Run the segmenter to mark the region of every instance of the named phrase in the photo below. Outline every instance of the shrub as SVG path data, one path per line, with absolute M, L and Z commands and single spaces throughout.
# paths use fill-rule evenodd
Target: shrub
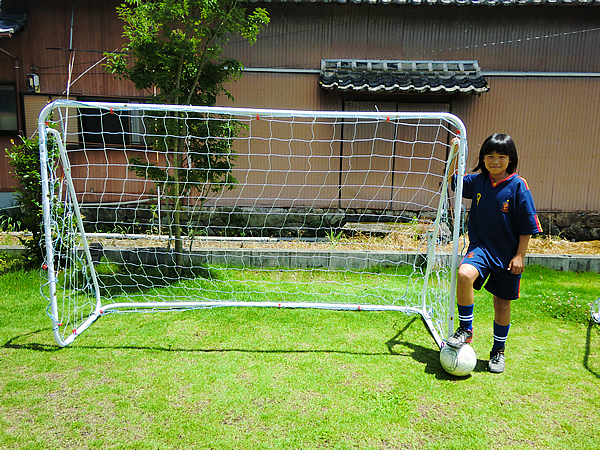
M 17 144 L 11 140 L 13 147 L 5 149 L 13 170 L 12 173 L 19 179 L 19 186 L 14 187 L 21 213 L 19 218 L 21 229 L 32 232 L 32 237 L 27 239 L 21 238 L 21 243 L 27 248 L 23 257 L 26 268 L 33 268 L 38 267 L 43 263 L 44 257 L 40 243 L 43 236 L 41 226 L 43 216 L 41 203 L 42 193 L 38 142 L 37 138 L 28 139 L 21 137 L 21 144 Z

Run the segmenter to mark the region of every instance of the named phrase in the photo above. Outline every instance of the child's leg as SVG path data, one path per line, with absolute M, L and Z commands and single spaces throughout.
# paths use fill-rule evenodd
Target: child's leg
M 511 320 L 511 300 L 505 300 L 494 295 L 493 298 L 493 302 L 495 314 L 494 321 L 494 342 L 492 351 L 499 349 L 504 347 L 509 332 Z
M 505 369 L 505 365 L 504 348 L 510 327 L 510 317 L 511 301 L 503 299 L 494 295 L 493 297 L 493 301 L 495 313 L 494 326 L 494 341 L 492 350 L 490 353 L 490 359 L 488 362 L 488 370 L 493 373 L 502 373 Z
M 446 339 L 446 343 L 452 347 L 459 348 L 466 343 L 471 343 L 473 335 L 473 319 L 474 299 L 473 286 L 479 275 L 478 269 L 469 264 L 461 264 L 458 271 L 456 291 L 457 295 L 458 316 L 460 324 L 456 332 Z
M 466 329 L 472 330 L 474 299 L 474 295 L 473 286 L 475 281 L 479 276 L 479 271 L 473 266 L 469 264 L 463 264 L 459 267 L 457 279 L 457 301 L 460 325 L 461 326 Z

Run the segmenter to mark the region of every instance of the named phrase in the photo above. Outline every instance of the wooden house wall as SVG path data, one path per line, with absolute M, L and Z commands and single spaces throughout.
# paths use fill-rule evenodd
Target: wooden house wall
M 467 124 L 470 150 L 469 167 L 473 165 L 479 145 L 487 135 L 497 131 L 509 133 L 515 138 L 520 155 L 519 173 L 529 180 L 539 210 L 556 211 L 600 211 L 598 172 L 600 163 L 595 146 L 600 137 L 597 122 L 600 93 L 600 78 L 593 76 L 546 76 L 553 73 L 600 73 L 600 32 L 600 6 L 430 6 L 303 2 L 260 4 L 269 10 L 271 22 L 252 47 L 237 39 L 231 39 L 225 54 L 240 60 L 248 69 L 265 68 L 264 72 L 247 71 L 241 80 L 228 86 L 235 98 L 234 106 L 293 109 L 342 110 L 355 101 L 366 106 L 385 103 L 391 105 L 432 103 L 432 110 L 445 104 Z M 96 97 L 122 99 L 140 98 L 146 93 L 136 91 L 130 82 L 116 80 L 102 69 L 103 52 L 121 48 L 122 23 L 116 18 L 116 1 L 90 0 L 73 2 L 34 0 L 3 0 L 2 8 L 16 7 L 29 9 L 29 22 L 24 31 L 10 39 L 0 41 L 0 46 L 18 58 L 20 69 L 15 70 L 11 59 L 0 53 L 0 82 L 15 82 L 17 77 L 23 93 L 28 73 L 35 71 L 40 77 L 41 93 L 21 96 L 23 134 L 30 135 L 34 132 L 36 112 L 48 99 L 65 98 L 70 58 L 74 57 L 72 81 L 89 69 L 70 89 L 71 98 Z M 317 83 L 320 60 L 327 59 L 478 60 L 483 72 L 534 72 L 538 75 L 514 76 L 485 75 L 492 90 L 480 96 L 456 95 L 347 94 L 322 90 Z M 0 191 L 11 191 L 14 183 L 7 174 L 9 169 L 5 159 L 0 157 Z M 0 136 L 0 148 L 6 147 L 15 136 Z M 68 51 L 73 17 L 73 52 Z M 244 197 L 252 198 L 255 193 L 246 191 Z M 219 104 L 232 105 L 224 97 Z
M 272 22 L 251 48 L 236 40 L 227 47 L 227 54 L 241 61 L 249 69 L 241 80 L 230 86 L 236 106 L 254 106 L 289 109 L 319 109 L 342 110 L 347 101 L 389 103 L 426 102 L 450 104 L 450 110 L 461 118 L 467 126 L 470 150 L 468 168 L 474 167 L 479 147 L 486 137 L 495 132 L 508 133 L 515 139 L 520 156 L 519 173 L 530 181 L 539 211 L 600 211 L 600 182 L 597 175 L 600 164 L 596 143 L 600 137 L 598 124 L 600 92 L 600 32 L 600 7 L 524 6 L 517 7 L 381 5 L 313 3 L 269 3 L 264 5 L 270 12 Z M 318 87 L 318 70 L 323 59 L 478 60 L 492 89 L 483 95 L 416 95 L 349 93 L 325 91 Z M 283 70 L 256 72 L 255 68 L 275 68 Z M 501 76 L 506 71 L 514 74 Z
M 18 141 L 18 135 L 29 137 L 36 133 L 36 119 L 40 109 L 49 99 L 66 98 L 69 78 L 69 66 L 72 61 L 71 81 L 75 81 L 69 91 L 70 99 L 82 96 L 98 96 L 110 98 L 133 98 L 143 96 L 143 92 L 136 91 L 132 83 L 116 80 L 102 69 L 103 52 L 120 49 L 122 45 L 122 22 L 118 19 L 115 8 L 121 2 L 101 0 L 54 1 L 40 0 L 2 0 L 2 9 L 21 8 L 28 10 L 28 22 L 24 30 L 11 38 L 0 40 L 0 47 L 17 58 L 18 69 L 14 70 L 14 60 L 0 52 L 0 83 L 13 83 L 19 86 L 19 100 L 20 113 L 19 133 L 12 135 L 0 134 L 0 150 L 11 147 L 11 140 Z M 0 192 L 11 192 L 17 182 L 9 173 L 11 169 L 6 158 L 0 156 Z M 40 80 L 40 94 L 27 96 L 27 78 L 30 73 L 36 73 Z M 73 25 L 71 42 L 71 18 Z
M 69 64 L 73 66 L 71 77 L 72 82 L 85 72 L 70 88 L 70 96 L 97 96 L 118 97 L 141 96 L 145 93 L 135 91 L 132 82 L 115 80 L 113 75 L 105 72 L 101 62 L 104 57 L 103 53 L 121 49 L 123 29 L 115 9 L 121 2 L 101 0 L 56 1 L 36 0 L 2 0 L 3 11 L 10 8 L 23 8 L 28 10 L 28 23 L 23 31 L 11 38 L 0 41 L 0 46 L 18 57 L 21 68 L 21 87 L 26 88 L 26 74 L 36 72 L 40 78 L 40 93 L 65 97 L 69 76 Z M 0 81 L 14 76 L 10 71 L 2 70 Z
M 226 49 L 226 54 L 239 60 L 248 67 L 260 67 L 320 69 L 320 59 L 429 60 L 477 60 L 484 71 L 600 72 L 600 58 L 594 58 L 600 43 L 600 34 L 597 30 L 600 23 L 600 9 L 596 6 L 561 6 L 543 5 L 490 7 L 482 5 L 461 6 L 443 5 L 432 6 L 426 5 L 369 4 L 306 2 L 270 2 L 261 5 L 269 11 L 271 22 L 251 48 L 238 38 L 230 41 Z

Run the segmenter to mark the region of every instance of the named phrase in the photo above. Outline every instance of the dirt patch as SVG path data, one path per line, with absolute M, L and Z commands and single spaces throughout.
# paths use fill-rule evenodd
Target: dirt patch
M 192 241 L 184 239 L 184 248 L 190 250 L 190 243 L 192 249 L 213 248 L 255 248 L 315 250 L 335 249 L 339 250 L 404 251 L 424 251 L 426 246 L 423 240 L 423 235 L 418 232 L 412 235 L 408 234 L 392 233 L 382 236 L 359 235 L 352 237 L 341 236 L 316 242 L 297 240 L 280 240 L 271 238 L 259 239 L 232 238 L 227 240 L 198 238 Z M 530 239 L 528 254 L 587 255 L 600 255 L 600 240 L 590 241 L 573 242 L 558 238 L 550 238 L 543 236 Z M 168 237 L 156 238 L 121 236 L 116 235 L 111 237 L 94 237 L 89 240 L 95 243 L 100 243 L 105 247 L 167 247 L 170 243 Z M 0 245 L 6 245 L 17 246 L 22 244 L 20 239 L 29 237 L 26 233 L 2 232 L 0 236 Z M 437 248 L 443 251 L 451 251 L 451 242 Z M 469 243 L 461 243 L 461 247 Z
M 579 255 L 600 255 L 600 241 L 598 240 L 591 241 L 571 242 L 566 240 L 543 237 L 530 239 L 530 244 L 528 249 L 528 253 L 533 254 L 556 254 Z

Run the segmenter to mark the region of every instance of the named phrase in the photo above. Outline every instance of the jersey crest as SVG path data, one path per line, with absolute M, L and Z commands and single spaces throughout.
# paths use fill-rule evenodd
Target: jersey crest
M 510 199 L 507 199 L 503 204 L 501 210 L 501 212 L 506 213 L 508 213 L 510 209 L 509 208 L 509 203 Z

